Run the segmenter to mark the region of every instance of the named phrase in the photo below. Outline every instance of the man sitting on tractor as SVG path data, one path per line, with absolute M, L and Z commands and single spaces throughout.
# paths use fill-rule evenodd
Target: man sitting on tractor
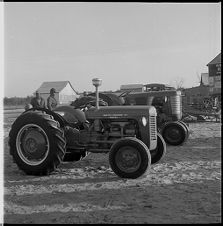
M 31 104 L 33 108 L 45 108 L 45 101 L 40 95 L 39 91 L 37 90 L 35 94 L 37 95 L 33 98 L 31 100 L 30 104 Z

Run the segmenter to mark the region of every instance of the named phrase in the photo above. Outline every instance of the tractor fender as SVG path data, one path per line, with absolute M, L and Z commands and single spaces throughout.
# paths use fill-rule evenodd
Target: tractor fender
M 53 116 L 54 119 L 59 122 L 60 126 L 63 127 L 67 124 L 66 120 L 60 115 L 55 112 L 45 108 L 28 108 L 30 109 L 26 109 L 22 114 L 26 114 L 26 113 L 39 111 L 44 112 L 49 115 Z
M 86 117 L 84 112 L 79 109 L 74 109 L 73 107 L 69 106 L 60 106 L 56 108 L 55 107 L 54 112 L 55 112 L 60 115 L 69 123 L 75 123 L 79 122 L 83 123 L 86 122 Z

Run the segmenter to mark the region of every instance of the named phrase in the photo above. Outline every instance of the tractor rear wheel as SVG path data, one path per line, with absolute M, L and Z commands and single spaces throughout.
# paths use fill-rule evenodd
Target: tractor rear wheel
M 59 123 L 50 115 L 42 111 L 30 111 L 20 115 L 13 124 L 9 134 L 9 141 L 10 153 L 12 156 L 14 161 L 18 166 L 22 170 L 29 175 L 47 175 L 51 172 L 55 170 L 62 161 L 65 153 L 65 147 L 66 145 L 63 131 L 60 127 Z
M 177 121 L 173 122 L 170 122 L 166 123 L 162 129 L 162 131 L 161 133 L 164 139 L 167 144 L 176 146 L 179 145 L 183 144 L 186 141 L 187 137 L 187 130 L 185 126 L 181 123 Z
M 166 144 L 161 134 L 159 133 L 157 133 L 157 145 L 156 149 L 152 150 L 150 150 L 151 158 L 151 164 L 154 164 L 160 161 L 164 156 L 166 152 Z
M 130 178 L 134 179 L 139 177 L 145 173 L 148 167 L 149 168 L 150 168 L 151 162 L 151 158 L 149 150 L 147 146 L 140 140 L 136 138 L 122 138 L 114 143 L 111 148 L 109 154 L 109 162 L 112 169 L 117 176 L 124 178 Z

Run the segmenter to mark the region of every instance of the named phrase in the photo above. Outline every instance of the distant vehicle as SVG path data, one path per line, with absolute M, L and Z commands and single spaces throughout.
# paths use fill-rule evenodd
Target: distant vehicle
M 189 135 L 189 129 L 187 125 L 182 120 L 182 102 L 181 91 L 177 91 L 176 89 L 171 89 L 167 90 L 138 92 L 131 92 L 125 95 L 125 105 L 142 105 L 155 106 L 157 110 L 157 124 L 158 128 L 164 139 L 167 144 L 174 145 L 180 145 L 184 143 L 188 139 Z
M 152 84 L 148 84 L 144 85 L 144 90 L 145 92 L 152 91 L 156 91 L 171 90 L 176 90 L 175 88 L 169 85 L 165 84 L 155 83 L 150 83 Z
M 167 84 L 157 83 L 151 83 L 149 84 L 144 85 L 142 84 L 136 84 L 122 85 L 120 89 L 120 91 L 124 91 L 123 92 L 127 91 L 142 92 L 153 91 L 170 90 L 176 90 L 175 88 Z

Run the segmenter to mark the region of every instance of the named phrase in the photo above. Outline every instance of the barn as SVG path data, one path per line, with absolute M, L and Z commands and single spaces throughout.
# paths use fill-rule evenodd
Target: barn
M 69 81 L 52 81 L 48 82 L 43 82 L 39 88 L 37 90 L 40 94 L 45 100 L 46 101 L 50 94 L 50 89 L 53 88 L 56 90 L 55 97 L 58 103 L 58 105 L 65 105 L 69 104 L 77 98 L 79 97 L 78 92 L 74 90 L 74 89 Z

